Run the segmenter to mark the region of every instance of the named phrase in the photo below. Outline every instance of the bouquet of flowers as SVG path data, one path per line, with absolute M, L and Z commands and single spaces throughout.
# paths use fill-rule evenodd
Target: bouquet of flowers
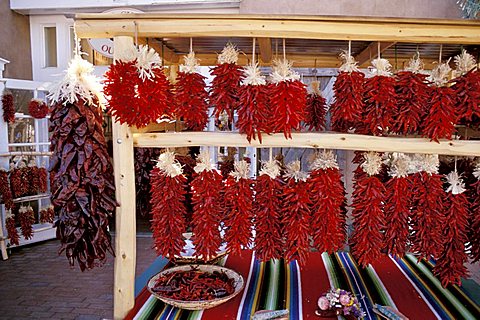
M 346 291 L 342 289 L 336 288 L 329 291 L 321 296 L 318 300 L 318 304 L 319 310 L 316 311 L 316 315 L 323 317 L 335 317 L 339 315 L 343 315 L 348 319 L 364 319 L 365 313 L 363 312 L 357 299 L 351 292 Z

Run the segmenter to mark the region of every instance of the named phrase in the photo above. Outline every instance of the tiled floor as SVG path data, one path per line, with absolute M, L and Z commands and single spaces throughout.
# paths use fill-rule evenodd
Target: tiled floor
M 113 318 L 113 257 L 109 256 L 105 265 L 83 273 L 77 268 L 70 268 L 66 258 L 57 254 L 58 242 L 54 240 L 14 250 L 7 261 L 0 261 L 0 320 L 27 319 L 77 319 L 82 320 L 109 319 Z M 137 237 L 137 275 L 141 274 L 153 261 L 156 256 L 152 246 L 151 236 Z

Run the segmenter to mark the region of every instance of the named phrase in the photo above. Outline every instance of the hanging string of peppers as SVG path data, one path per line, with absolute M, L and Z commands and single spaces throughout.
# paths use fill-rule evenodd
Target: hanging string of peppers
M 13 205 L 13 198 L 8 176 L 8 172 L 6 170 L 0 169 L 0 197 L 1 201 L 0 203 L 4 204 L 6 209 L 12 209 Z
M 18 211 L 20 226 L 21 232 L 23 237 L 27 240 L 33 238 L 33 225 L 35 222 L 35 218 L 33 208 L 29 206 L 21 206 Z
M 10 244 L 13 245 L 19 245 L 19 236 L 18 231 L 16 227 L 16 223 L 14 214 L 13 214 L 11 209 L 6 209 L 6 216 L 5 225 L 7 232 Z
M 263 163 L 255 184 L 255 201 L 254 205 L 255 227 L 256 234 L 255 237 L 255 247 L 256 257 L 262 261 L 267 261 L 271 259 L 279 259 L 283 256 L 284 242 L 282 237 L 281 226 L 282 198 L 283 190 L 282 182 L 280 179 L 280 170 L 279 163 L 275 160 L 271 160 Z
M 234 163 L 234 171 L 230 173 L 225 182 L 224 199 L 226 215 L 224 223 L 225 225 L 225 240 L 227 243 L 227 250 L 233 254 L 240 254 L 242 249 L 250 248 L 252 241 L 253 200 L 253 180 L 249 177 L 250 165 L 245 159 Z
M 326 101 L 321 92 L 319 88 L 320 84 L 318 81 L 311 81 L 312 92 L 308 94 L 307 99 L 305 111 L 305 124 L 308 126 L 309 130 L 313 130 L 320 131 L 325 129 L 325 118 L 327 110 Z
M 55 213 L 54 208 L 52 205 L 48 205 L 50 206 L 41 209 L 40 212 L 40 223 L 54 223 Z
M 324 151 L 318 154 L 312 165 L 311 172 L 308 182 L 308 187 L 312 204 L 311 209 L 311 220 L 310 227 L 314 246 L 321 252 L 326 252 L 331 253 L 340 250 L 344 247 L 346 237 L 345 220 L 345 210 L 344 206 L 346 202 L 344 187 L 336 158 L 332 151 Z
M 14 97 L 12 93 L 8 90 L 4 90 L 2 97 L 2 98 L 3 120 L 7 123 L 14 123 L 15 121 L 15 114 Z
M 475 262 L 480 261 L 480 202 L 480 162 L 478 162 L 473 172 L 473 174 L 476 180 L 471 186 L 471 206 L 469 224 L 469 228 L 468 237 L 470 241 L 471 247 L 471 251 L 470 255 L 474 263 Z
M 151 228 L 153 233 L 154 245 L 157 254 L 172 259 L 179 256 L 185 244 L 182 234 L 186 231 L 185 214 L 186 216 L 185 198 L 187 183 L 186 177 L 183 174 L 182 168 L 179 162 L 175 160 L 175 156 L 173 152 L 163 152 L 159 157 L 157 164 L 151 172 L 151 215 L 152 213 Z
M 37 119 L 41 119 L 45 118 L 48 113 L 48 107 L 46 103 L 42 100 L 38 99 L 33 99 L 29 102 L 28 106 L 29 114 L 33 117 Z

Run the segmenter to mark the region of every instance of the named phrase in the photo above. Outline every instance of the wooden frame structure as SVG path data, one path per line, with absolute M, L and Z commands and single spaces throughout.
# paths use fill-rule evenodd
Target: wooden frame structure
M 267 16 L 219 15 L 176 15 L 130 14 L 115 15 L 105 14 L 83 14 L 76 16 L 75 29 L 80 38 L 114 37 L 115 55 L 120 57 L 122 51 L 132 44 L 134 35 L 139 38 L 162 37 L 259 37 L 260 48 L 268 48 L 267 39 L 274 37 L 280 38 L 351 40 L 382 41 L 388 43 L 404 42 L 454 44 L 480 44 L 480 25 L 478 21 L 357 18 L 353 17 Z M 114 284 L 114 319 L 122 319 L 134 305 L 135 259 L 136 252 L 135 231 L 135 195 L 133 147 L 144 147 L 202 146 L 206 145 L 276 147 L 325 148 L 351 150 L 393 151 L 411 153 L 427 153 L 480 156 L 480 141 L 451 141 L 431 142 L 423 138 L 377 137 L 350 134 L 328 133 L 294 133 L 292 140 L 287 140 L 280 134 L 265 136 L 262 146 L 254 141 L 249 145 L 244 136 L 234 133 L 209 132 L 181 133 L 153 133 L 148 130 L 137 130 L 115 122 L 113 126 L 114 166 L 115 171 L 116 195 L 120 205 L 117 209 L 116 224 L 116 250 Z M 179 57 L 170 50 L 164 58 L 177 63 Z M 271 59 L 271 53 L 264 50 L 260 56 L 266 60 Z M 318 61 L 319 66 L 323 66 L 322 61 L 331 62 L 337 57 L 328 57 Z M 388 44 L 381 48 L 387 48 Z

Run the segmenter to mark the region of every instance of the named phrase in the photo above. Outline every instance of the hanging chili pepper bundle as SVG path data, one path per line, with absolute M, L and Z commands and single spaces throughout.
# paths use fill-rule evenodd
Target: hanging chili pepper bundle
M 10 245 L 19 245 L 19 236 L 18 231 L 16 227 L 15 217 L 12 212 L 11 209 L 7 209 L 6 212 L 6 216 L 5 225 L 8 235 Z
M 52 203 L 59 218 L 55 224 L 57 228 L 57 237 L 61 242 L 60 253 L 65 252 L 68 260 L 72 266 L 77 262 L 81 270 L 90 269 L 105 262 L 107 250 L 114 255 L 108 226 L 116 206 L 113 170 L 104 136 L 102 112 L 98 102 L 102 100 L 100 81 L 92 74 L 94 66 L 77 55 L 70 64 L 65 77 L 53 90 L 50 95 L 54 103 L 51 114 L 51 152 L 50 170 L 55 172 L 55 188 L 52 192 Z
M 410 60 L 409 64 L 405 70 L 397 73 L 395 86 L 396 102 L 396 107 L 394 111 L 392 127 L 392 131 L 401 134 L 413 134 L 419 131 L 421 122 L 425 116 L 425 107 L 428 103 L 430 95 L 430 88 L 427 81 L 427 75 L 422 73 L 423 69 L 423 61 L 417 56 Z
M 432 74 L 430 80 L 435 84 L 431 86 L 429 101 L 427 105 L 428 111 L 425 118 L 422 130 L 422 135 L 429 138 L 434 141 L 438 142 L 438 140 L 444 138 L 451 139 L 455 129 L 455 123 L 457 119 L 457 113 L 456 115 L 454 92 L 450 87 L 445 86 L 447 83 L 448 75 L 451 69 L 447 63 L 440 64 L 432 70 Z
M 480 162 L 478 162 L 473 173 L 474 177 L 478 180 L 471 185 L 471 205 L 468 237 L 470 241 L 471 247 L 471 251 L 470 255 L 474 263 L 480 260 L 480 201 Z
M 262 261 L 267 261 L 271 259 L 281 259 L 284 246 L 281 229 L 282 196 L 283 192 L 282 182 L 280 178 L 280 169 L 278 161 L 274 160 L 272 161 L 264 162 L 255 183 L 255 200 L 254 204 L 255 228 L 256 233 L 255 238 L 255 254 L 258 259 Z
M 188 150 L 186 155 L 176 154 L 175 159 L 180 163 L 182 167 L 183 173 L 187 180 L 187 186 L 189 186 L 193 180 L 195 174 L 194 167 L 196 166 L 196 162 L 194 158 L 188 154 Z M 191 229 L 193 209 L 192 200 L 192 194 L 188 191 L 185 196 L 185 202 L 186 212 L 185 221 L 187 225 L 187 229 Z
M 183 118 L 185 124 L 188 129 L 199 131 L 203 130 L 207 124 L 208 120 L 208 106 L 207 102 L 208 96 L 205 83 L 205 77 L 196 71 L 199 65 L 199 64 L 194 52 L 192 50 L 188 55 L 184 57 L 184 64 L 180 66 L 180 72 L 178 73 L 177 80 L 175 84 L 175 96 L 177 108 L 176 113 L 177 116 Z
M 7 123 L 13 123 L 15 120 L 15 113 L 14 98 L 13 94 L 9 91 L 8 90 L 4 90 L 2 97 L 2 98 L 3 120 Z
M 28 206 L 21 206 L 18 211 L 21 232 L 23 237 L 27 240 L 31 239 L 33 236 L 33 225 L 35 222 L 34 212 L 32 207 Z
M 346 52 L 339 54 L 343 61 L 342 65 L 339 69 L 339 73 L 333 87 L 335 98 L 334 102 L 330 105 L 331 121 L 332 130 L 340 132 L 347 132 L 356 127 L 359 122 L 361 122 L 362 113 L 364 108 L 364 98 L 363 100 L 365 89 L 364 85 L 365 79 L 365 75 L 358 69 L 357 64 L 353 57 Z
M 151 200 L 150 192 L 151 188 L 150 179 L 151 181 L 150 174 L 155 165 L 155 161 L 158 160 L 160 153 L 160 148 L 134 148 L 135 181 L 136 199 L 136 213 L 142 216 L 145 216 L 151 212 L 150 198 Z
M 311 214 L 310 207 L 312 203 L 309 192 L 309 186 L 307 182 L 308 174 L 300 170 L 300 161 L 297 160 L 287 164 L 287 171 L 284 176 L 286 183 L 283 189 L 282 199 L 283 203 L 282 212 L 282 223 L 284 228 L 285 242 L 285 249 L 284 258 L 288 261 L 296 260 L 301 266 L 305 263 L 310 250 L 310 230 Z
M 11 168 L 10 172 L 10 182 L 12 190 L 13 198 L 17 198 L 29 195 L 30 189 L 30 183 L 28 183 L 29 179 L 30 170 L 23 161 L 20 161 L 16 168 Z
M 41 119 L 45 118 L 48 113 L 48 107 L 46 103 L 42 100 L 33 98 L 29 103 L 28 107 L 29 111 L 29 114 L 33 117 L 37 119 Z
M 325 129 L 325 118 L 327 110 L 326 101 L 324 97 L 323 97 L 319 88 L 320 83 L 317 81 L 312 81 L 311 85 L 312 87 L 312 91 L 307 97 L 307 102 L 305 110 L 305 123 L 309 126 L 309 130 L 313 130 L 320 131 Z
M 442 245 L 442 249 L 434 269 L 434 274 L 440 278 L 443 288 L 450 284 L 454 284 L 461 285 L 461 277 L 465 277 L 469 274 L 465 265 L 468 259 L 465 249 L 465 245 L 468 241 L 467 236 L 468 200 L 464 192 L 466 191 L 465 186 L 463 182 L 455 170 L 447 175 L 447 181 L 449 185 L 446 191 L 447 195 L 445 203 L 445 215 L 443 219 Z
M 454 58 L 456 66 L 455 74 L 458 76 L 452 80 L 453 84 L 452 88 L 455 94 L 456 101 L 455 104 L 458 115 L 458 119 L 457 123 L 466 125 L 477 129 L 480 125 L 480 72 L 478 71 L 477 64 L 474 57 L 466 52 L 466 50 L 462 50 L 462 53 Z
M 160 155 L 156 166 L 151 173 L 151 196 L 152 218 L 151 225 L 154 241 L 154 246 L 157 254 L 175 260 L 175 256 L 179 256 L 185 244 L 182 234 L 186 231 L 185 214 L 186 216 L 185 198 L 187 182 L 186 178 L 183 174 L 181 166 L 175 159 L 174 153 L 166 151 Z
M 50 206 L 42 208 L 40 211 L 40 219 L 39 217 L 40 223 L 54 223 L 55 213 L 53 206 L 51 204 Z
M 215 256 L 222 242 L 219 229 L 223 210 L 223 205 L 221 201 L 222 181 L 222 177 L 211 162 L 208 151 L 204 151 L 199 154 L 195 171 L 197 175 L 191 183 L 192 201 L 194 211 L 192 216 L 193 234 L 193 242 L 196 251 L 196 255 L 206 261 Z
M 235 167 L 234 168 L 235 160 L 235 156 L 237 152 L 237 149 L 233 147 L 228 147 L 227 150 L 227 155 L 225 155 L 221 157 L 221 161 L 219 161 L 219 169 L 221 173 L 223 178 L 226 179 L 229 177 L 230 173 L 234 171 Z
M 37 168 L 38 184 L 38 188 L 37 192 L 40 193 L 46 193 L 48 190 L 48 172 L 46 168 L 44 167 L 39 167 Z
M 319 252 L 325 252 L 332 253 L 343 248 L 346 240 L 345 215 L 343 208 L 346 202 L 344 187 L 336 158 L 332 151 L 324 151 L 318 155 L 311 167 L 311 173 L 308 182 L 308 187 L 312 203 L 311 212 L 312 219 L 310 224 L 312 232 L 313 243 Z
M 28 186 L 28 194 L 30 195 L 37 194 L 40 187 L 40 183 L 39 176 L 38 168 L 34 159 L 33 159 L 29 161 L 28 166 L 26 169 L 26 175 L 28 175 L 24 177 L 24 179 L 29 179 L 24 181 L 29 181 Z
M 234 163 L 234 171 L 229 174 L 229 176 L 225 182 L 224 199 L 226 213 L 226 217 L 224 222 L 225 226 L 225 240 L 227 243 L 227 250 L 233 254 L 240 254 L 242 249 L 250 248 L 252 241 L 253 197 L 253 180 L 249 177 L 250 165 L 245 159 Z
M 271 113 L 269 101 L 269 90 L 265 78 L 261 73 L 258 64 L 254 64 L 252 63 L 244 68 L 243 71 L 242 85 L 239 91 L 239 99 L 238 120 L 236 125 L 240 133 L 247 135 L 247 139 L 250 143 L 251 139 L 255 140 L 257 136 L 261 144 L 262 140 L 262 133 L 271 133 Z
M 214 115 L 217 120 L 219 120 L 221 114 L 226 114 L 228 122 L 232 122 L 234 118 L 234 112 L 239 108 L 239 95 L 242 73 L 242 68 L 237 65 L 238 57 L 238 51 L 233 44 L 229 43 L 223 48 L 221 53 L 218 57 L 217 65 L 211 70 L 211 73 L 214 77 L 211 84 L 210 99 L 210 105 L 214 107 Z
M 300 129 L 301 122 L 305 120 L 305 110 L 307 102 L 307 93 L 306 86 L 300 80 L 300 75 L 292 69 L 292 63 L 286 59 L 274 61 L 273 70 L 270 80 L 271 81 L 269 97 L 270 105 L 275 106 L 273 110 L 273 122 L 272 127 L 275 132 L 283 132 L 286 139 L 291 138 L 291 131 Z
M 365 79 L 365 105 L 362 118 L 365 133 L 376 135 L 384 135 L 392 128 L 393 120 L 393 116 L 395 111 L 396 105 L 395 80 L 392 76 L 391 69 L 392 67 L 388 60 L 380 58 L 372 60 L 372 64 L 375 70 L 372 77 Z
M 386 194 L 386 201 L 384 210 L 385 214 L 385 246 L 387 253 L 400 258 L 404 256 L 407 249 L 407 243 L 409 232 L 409 226 L 408 226 L 412 196 L 411 191 L 411 181 L 408 175 L 409 167 L 409 161 L 408 157 L 400 153 L 394 153 L 391 160 L 389 174 L 392 178 L 385 184 Z
M 438 173 L 439 167 L 439 162 L 438 155 L 426 155 L 415 155 L 412 160 L 411 173 L 411 188 L 412 192 L 411 221 L 412 234 L 410 238 L 411 246 L 410 251 L 418 254 L 420 259 L 423 258 L 438 257 L 441 249 L 444 209 L 443 203 L 446 196 L 441 178 Z
M 8 177 L 8 172 L 2 169 L 0 169 L 0 203 L 6 204 L 4 205 L 7 210 L 12 208 L 13 204 L 12 200 L 13 200 L 12 194 Z
M 375 152 L 364 153 L 364 160 L 360 165 L 365 174 L 361 175 L 355 181 L 353 195 L 353 224 L 354 230 L 350 242 L 352 253 L 358 262 L 364 267 L 375 261 L 382 255 L 381 251 L 383 246 L 384 240 L 382 231 L 385 218 L 383 210 L 385 199 L 386 190 L 384 186 L 377 176 L 380 172 L 382 160 L 379 154 Z

